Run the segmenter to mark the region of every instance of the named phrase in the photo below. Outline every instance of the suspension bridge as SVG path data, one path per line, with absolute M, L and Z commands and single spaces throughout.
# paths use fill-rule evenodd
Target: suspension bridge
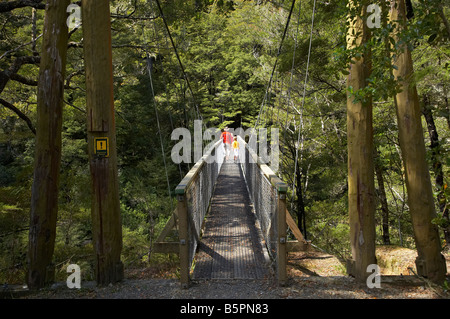
M 286 282 L 286 255 L 288 251 L 308 250 L 309 244 L 304 238 L 286 207 L 286 198 L 287 186 L 242 138 L 238 136 L 240 146 L 238 160 L 227 158 L 221 140 L 217 141 L 210 149 L 190 170 L 175 189 L 177 197 L 177 207 L 154 245 L 153 252 L 164 253 L 178 253 L 180 258 L 180 279 L 182 287 L 188 288 L 192 279 L 265 279 L 271 276 L 275 278 L 281 286 Z M 296 240 L 288 241 L 287 234 L 289 228 Z M 175 230 L 178 241 L 168 241 Z
M 177 206 L 168 222 L 152 247 L 154 252 L 180 254 L 180 279 L 182 287 L 188 288 L 191 279 L 263 279 L 273 275 L 281 286 L 287 281 L 286 264 L 288 251 L 307 250 L 309 246 L 286 207 L 287 184 L 283 182 L 244 140 L 245 136 L 237 136 L 240 145 L 238 161 L 230 161 L 225 154 L 221 139 L 217 141 L 190 170 L 176 188 Z M 291 6 L 276 58 L 262 104 L 255 125 L 255 130 L 260 124 L 267 102 L 278 60 L 289 25 L 295 4 L 294 0 Z M 162 18 L 169 38 L 196 108 L 198 120 L 203 120 L 183 66 L 159 1 L 155 0 Z M 312 29 L 314 21 L 315 1 L 314 5 L 308 56 L 308 65 L 311 52 Z M 177 241 L 165 241 L 175 228 Z M 151 74 L 149 66 L 149 75 L 153 100 L 155 100 Z M 289 229 L 296 240 L 290 242 L 287 237 Z M 158 121 L 157 109 L 155 104 L 156 117 Z M 164 154 L 162 139 L 161 146 Z

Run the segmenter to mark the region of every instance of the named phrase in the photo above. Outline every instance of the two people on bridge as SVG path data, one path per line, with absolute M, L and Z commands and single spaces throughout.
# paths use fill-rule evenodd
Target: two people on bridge
M 231 149 L 233 149 L 234 157 L 234 159 L 235 163 L 238 158 L 239 148 L 239 143 L 237 140 L 237 136 L 233 137 L 231 133 L 229 132 L 229 128 L 225 127 L 220 137 L 222 140 L 225 151 L 227 161 L 228 160 L 230 153 Z

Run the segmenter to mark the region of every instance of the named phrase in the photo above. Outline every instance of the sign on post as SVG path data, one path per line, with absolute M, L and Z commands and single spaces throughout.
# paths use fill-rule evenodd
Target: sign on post
M 109 142 L 108 137 L 99 137 L 101 138 L 96 138 L 94 139 L 95 147 L 95 155 L 99 156 L 100 157 L 108 157 L 109 155 Z

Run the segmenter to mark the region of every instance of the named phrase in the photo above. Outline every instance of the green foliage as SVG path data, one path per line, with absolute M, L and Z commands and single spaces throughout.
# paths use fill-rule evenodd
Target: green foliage
M 282 158 L 279 174 L 289 185 L 289 208 L 295 218 L 302 211 L 298 199 L 300 188 L 297 184 L 293 195 L 294 171 L 300 172 L 301 193 L 306 214 L 306 235 L 315 245 L 344 259 L 349 256 L 349 228 L 347 214 L 347 173 L 346 100 L 349 95 L 360 102 L 370 97 L 374 100 L 374 140 L 385 179 L 386 195 L 390 213 L 390 231 L 392 244 L 414 247 L 413 231 L 410 224 L 401 155 L 397 140 L 397 127 L 392 97 L 398 90 L 398 82 L 392 77 L 393 61 L 391 57 L 400 46 L 392 38 L 393 25 L 386 22 L 388 10 L 382 10 L 382 28 L 372 30 L 372 36 L 367 46 L 348 50 L 345 39 L 350 18 L 355 18 L 359 10 L 348 10 L 347 1 L 317 2 L 308 74 L 306 70 L 309 52 L 312 4 L 297 1 L 269 91 L 266 92 L 291 2 L 274 1 L 178 0 L 162 1 L 163 10 L 193 93 L 184 78 L 162 20 L 154 1 L 111 1 L 114 81 L 121 211 L 123 227 L 123 260 L 127 268 L 144 267 L 154 263 L 172 261 L 151 252 L 151 245 L 169 218 L 175 206 L 173 190 L 190 167 L 173 165 L 169 157 L 174 142 L 169 136 L 176 127 L 192 128 L 198 108 L 207 127 L 253 127 L 259 114 L 262 123 L 279 128 Z M 58 225 L 54 262 L 59 280 L 66 278 L 65 269 L 70 262 L 82 265 L 83 278 L 93 278 L 93 257 L 90 212 L 91 186 L 87 152 L 84 67 L 81 28 L 71 34 L 67 63 Z M 0 281 L 22 283 L 26 264 L 31 186 L 33 175 L 34 137 L 25 122 L 15 113 L 0 104 Z M 447 186 L 449 173 L 449 120 L 448 95 L 450 80 L 448 36 L 439 9 L 448 17 L 449 9 L 437 0 L 413 0 L 415 13 L 401 39 L 413 49 L 415 80 L 419 96 L 428 95 L 440 140 L 440 157 Z M 7 70 L 18 58 L 40 53 L 42 37 L 37 40 L 35 50 L 31 41 L 33 23 L 31 7 L 0 14 L 0 71 Z M 13 104 L 35 124 L 36 86 L 29 82 L 37 80 L 39 65 L 25 64 L 18 71 L 23 80 L 10 80 L 0 94 L 1 98 Z M 350 63 L 362 55 L 368 47 L 372 52 L 372 73 L 364 90 L 346 90 L 346 77 Z M 37 10 L 36 22 L 37 36 L 43 28 L 43 10 Z M 441 216 L 435 220 L 438 225 L 446 225 Z M 260 108 L 267 92 L 267 100 L 260 115 Z M 298 168 L 294 167 L 298 146 Z M 381 225 L 381 216 L 377 213 L 377 224 Z M 381 243 L 380 226 L 376 234 Z M 383 6 L 385 1 L 374 1 Z

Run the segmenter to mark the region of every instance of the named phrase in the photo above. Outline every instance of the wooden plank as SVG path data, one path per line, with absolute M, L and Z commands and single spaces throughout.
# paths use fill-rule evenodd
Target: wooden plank
M 177 213 L 177 209 L 175 209 L 171 217 L 160 234 L 156 240 L 156 242 L 163 242 L 164 240 L 167 236 L 172 230 L 176 225 L 178 217 Z
M 286 208 L 286 222 L 289 227 L 299 242 L 306 242 L 302 234 L 294 220 L 288 210 Z
M 194 179 L 195 179 L 204 163 L 203 158 L 202 158 L 191 169 L 188 173 L 177 186 L 175 190 L 176 195 L 181 195 L 185 194 L 186 189 L 188 188 Z
M 190 280 L 189 275 L 190 270 L 189 251 L 188 221 L 188 216 L 187 205 L 185 196 L 178 195 L 178 204 L 177 206 L 179 222 L 179 245 L 180 267 L 180 275 L 181 287 L 186 289 L 189 288 L 189 284 Z
M 218 141 L 207 151 L 203 157 L 198 160 L 188 173 L 177 186 L 175 189 L 175 193 L 178 195 L 183 195 L 192 182 L 196 177 L 199 173 L 202 167 L 208 160 L 212 153 L 212 150 L 216 148 L 222 141 Z

